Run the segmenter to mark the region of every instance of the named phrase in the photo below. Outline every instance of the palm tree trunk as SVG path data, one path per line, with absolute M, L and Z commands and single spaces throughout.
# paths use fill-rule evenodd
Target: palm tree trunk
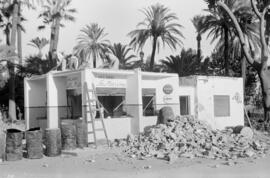
M 201 53 L 201 35 L 202 34 L 198 33 L 197 38 L 197 57 L 198 61 L 200 61 Z
M 12 121 L 16 120 L 16 111 L 15 94 L 15 69 L 13 63 L 16 61 L 13 61 L 15 60 L 11 61 L 11 65 L 9 66 L 10 78 L 8 83 L 9 87 L 9 117 Z M 12 18 L 12 23 L 11 40 L 11 46 L 15 47 L 16 41 L 16 33 L 18 21 L 18 3 L 16 0 L 14 3 L 14 6 Z
M 55 34 L 53 42 L 53 50 L 57 51 L 57 50 L 59 39 L 60 24 L 60 20 L 62 19 L 58 18 L 56 19 L 55 28 Z
M 52 54 L 54 45 L 55 35 L 55 20 L 52 22 L 51 29 L 50 44 L 49 49 L 49 53 Z
M 93 53 L 93 68 L 96 68 L 96 55 L 97 54 Z
M 22 65 L 22 40 L 21 33 L 21 29 L 19 25 L 21 25 L 21 10 L 20 6 L 21 6 L 19 2 L 18 7 L 18 18 L 17 33 L 17 48 L 18 52 L 19 64 Z
M 150 71 L 153 71 L 154 63 L 155 59 L 155 55 L 157 43 L 157 37 L 154 36 L 153 38 L 153 42 L 152 51 L 150 63 Z
M 224 65 L 225 69 L 225 75 L 228 76 L 229 74 L 229 60 L 228 62 L 229 58 L 228 60 L 229 56 L 229 49 L 228 51 L 229 45 L 229 32 L 227 27 L 225 27 L 224 30 L 224 38 L 225 42 L 224 47 L 224 61 L 225 67 Z
M 6 40 L 6 44 L 9 45 L 10 45 L 10 31 L 8 27 L 5 29 Z

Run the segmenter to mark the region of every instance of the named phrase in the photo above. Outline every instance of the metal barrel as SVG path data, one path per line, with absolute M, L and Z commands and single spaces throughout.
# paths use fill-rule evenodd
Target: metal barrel
M 59 128 L 54 128 L 56 129 L 46 129 L 45 132 L 45 143 L 46 147 L 45 151 L 45 155 L 51 157 L 59 156 L 61 153 L 61 132 Z
M 9 161 L 14 161 L 21 160 L 23 156 L 22 147 L 23 132 L 19 130 L 15 129 L 7 129 L 6 138 L 6 160 Z
M 39 159 L 43 157 L 42 137 L 42 132 L 40 128 L 38 127 L 39 128 L 34 128 L 27 130 L 25 134 L 26 140 L 27 157 L 31 159 Z

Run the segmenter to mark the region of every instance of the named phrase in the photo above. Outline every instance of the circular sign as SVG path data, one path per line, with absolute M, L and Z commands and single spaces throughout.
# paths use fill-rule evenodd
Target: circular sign
M 163 88 L 163 92 L 166 94 L 171 94 L 173 92 L 173 88 L 172 85 L 168 84 L 166 84 Z

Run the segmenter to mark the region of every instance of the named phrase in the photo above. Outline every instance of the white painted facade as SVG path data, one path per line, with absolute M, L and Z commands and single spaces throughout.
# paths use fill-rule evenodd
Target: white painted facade
M 105 99 L 114 96 L 119 96 L 118 98 L 124 98 L 121 105 L 125 114 L 114 114 L 113 117 L 107 117 L 104 121 L 110 139 L 123 138 L 130 134 L 136 134 L 143 131 L 146 127 L 156 124 L 157 117 L 154 113 L 164 106 L 169 106 L 173 108 L 175 115 L 180 115 L 180 109 L 181 103 L 179 97 L 183 95 L 186 107 L 181 107 L 186 109 L 189 115 L 193 115 L 198 119 L 207 121 L 213 128 L 222 129 L 228 126 L 244 125 L 242 78 L 217 77 L 193 76 L 180 78 L 175 74 L 159 73 L 143 72 L 139 70 L 129 70 L 84 69 L 73 71 L 54 71 L 44 75 L 26 78 L 24 83 L 25 93 L 25 117 L 27 129 L 35 127 L 50 128 L 59 128 L 60 119 L 65 119 L 69 118 L 68 113 L 72 110 L 75 119 L 80 116 L 89 120 L 90 116 L 84 116 L 84 110 L 88 103 L 86 103 L 86 97 L 83 86 L 86 84 L 90 89 L 93 84 L 96 88 L 97 94 Z M 80 104 L 68 108 L 68 94 L 71 92 L 80 97 Z M 219 109 L 224 103 L 228 112 L 215 113 L 215 108 Z M 153 111 L 152 115 L 145 114 L 147 110 Z M 97 138 L 104 138 L 103 133 L 99 133 Z M 153 102 L 144 103 L 147 98 Z M 224 115 L 227 116 L 215 116 L 215 114 Z M 91 131 L 91 125 L 88 125 L 89 131 Z M 91 141 L 92 136 L 88 135 Z M 215 101 L 222 102 L 216 104 Z M 150 108 L 147 104 L 151 104 Z

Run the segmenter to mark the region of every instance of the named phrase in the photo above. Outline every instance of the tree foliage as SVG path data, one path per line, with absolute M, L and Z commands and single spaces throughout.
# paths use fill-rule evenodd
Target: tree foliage
M 130 45 L 136 49 L 141 50 L 144 46 L 147 40 L 151 39 L 153 44 L 152 48 L 152 52 L 150 64 L 150 69 L 152 69 L 154 64 L 156 49 L 159 51 L 161 44 L 164 48 L 167 44 L 171 49 L 176 50 L 177 46 L 181 46 L 182 44 L 181 38 L 183 38 L 183 33 L 179 30 L 183 27 L 177 22 L 178 18 L 175 13 L 171 13 L 169 8 L 168 8 L 160 4 L 156 4 L 142 10 L 140 11 L 145 15 L 145 19 L 137 25 L 137 29 L 132 31 L 128 34 L 131 38 Z
M 83 61 L 88 63 L 91 61 L 87 61 L 92 58 L 94 69 L 96 66 L 96 60 L 100 57 L 102 60 L 102 56 L 107 49 L 109 45 L 109 40 L 106 39 L 107 33 L 105 33 L 105 29 L 101 27 L 96 23 L 91 23 L 90 25 L 86 25 L 85 27 L 81 29 L 81 33 L 77 39 L 78 39 L 78 44 L 76 45 L 74 49 L 77 54 L 83 58 Z
M 111 45 L 108 47 L 111 53 L 118 59 L 119 63 L 119 68 L 122 69 L 128 68 L 131 64 L 130 62 L 132 61 L 129 61 L 136 57 L 134 54 L 130 54 L 131 51 L 132 53 L 132 49 L 128 46 L 126 45 L 122 45 L 121 43 L 113 43 L 115 44 Z

